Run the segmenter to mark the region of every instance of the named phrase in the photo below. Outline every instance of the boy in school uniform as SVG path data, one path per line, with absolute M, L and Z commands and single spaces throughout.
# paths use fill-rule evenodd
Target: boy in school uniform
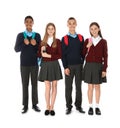
M 65 89 L 66 107 L 66 114 L 70 114 L 73 106 L 72 105 L 72 89 L 73 79 L 75 76 L 75 83 L 76 87 L 75 94 L 76 92 L 75 104 L 76 110 L 77 110 L 81 113 L 85 113 L 85 110 L 84 112 L 81 106 L 82 104 L 82 92 L 81 88 L 82 76 L 82 71 L 84 59 L 82 55 L 83 46 L 84 40 L 83 36 L 79 34 L 77 34 L 75 29 L 77 25 L 76 19 L 74 17 L 70 17 L 67 22 L 67 25 L 69 29 L 69 33 L 65 36 L 62 39 L 62 61 L 64 69 L 65 77 Z
M 29 95 L 28 94 L 29 77 L 31 77 L 32 91 L 32 107 L 35 111 L 40 112 L 40 110 L 38 106 L 37 107 L 38 101 L 37 83 L 38 71 L 37 54 L 38 50 L 38 46 L 41 41 L 41 38 L 39 33 L 33 32 L 32 27 L 34 23 L 34 21 L 32 17 L 30 16 L 26 16 L 24 20 L 24 23 L 26 27 L 26 29 L 25 31 L 18 34 L 17 36 L 16 43 L 14 48 L 16 52 L 21 52 L 20 59 L 20 63 L 21 77 L 22 81 L 23 95 L 23 106 L 22 113 L 26 113 L 28 110 L 28 99 Z

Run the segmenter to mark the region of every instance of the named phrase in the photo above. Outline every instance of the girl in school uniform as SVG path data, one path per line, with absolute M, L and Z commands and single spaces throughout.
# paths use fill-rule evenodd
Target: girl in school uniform
M 102 36 L 99 24 L 95 22 L 93 22 L 90 24 L 89 31 L 90 29 L 91 38 L 86 39 L 84 44 L 83 53 L 86 59 L 86 62 L 84 68 L 84 82 L 88 83 L 88 94 L 89 108 L 88 113 L 89 115 L 93 115 L 94 114 L 93 107 L 93 92 L 95 88 L 95 96 L 96 104 L 95 111 L 96 115 L 101 115 L 101 112 L 99 107 L 100 95 L 100 85 L 103 81 L 103 77 L 104 79 L 106 76 L 107 63 L 108 59 L 107 44 L 106 40 L 102 38 Z
M 61 44 L 60 40 L 56 38 L 56 28 L 54 24 L 52 23 L 48 23 L 46 27 L 46 29 L 44 37 L 39 48 L 38 56 L 43 58 L 42 59 L 42 60 L 40 72 L 38 78 L 39 81 L 45 82 L 45 92 L 46 106 L 45 115 L 49 115 L 49 114 L 53 116 L 55 115 L 54 107 L 57 91 L 57 81 L 61 79 L 62 79 L 62 74 L 60 66 L 58 60 L 59 59 L 61 58 Z

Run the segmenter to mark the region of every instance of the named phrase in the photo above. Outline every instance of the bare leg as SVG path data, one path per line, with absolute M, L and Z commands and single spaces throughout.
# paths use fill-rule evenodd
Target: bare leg
M 94 85 L 92 84 L 88 84 L 88 98 L 89 104 L 92 104 L 93 100 L 93 93 Z
M 96 104 L 99 104 L 100 98 L 100 85 L 98 84 L 96 85 L 95 86 L 95 92 Z
M 51 101 L 51 105 L 50 110 L 53 110 L 54 109 L 54 105 L 56 97 L 57 91 L 57 81 L 53 81 L 52 84 L 52 88 Z
M 100 86 L 101 85 L 97 84 L 95 86 L 95 92 L 96 104 L 96 108 L 95 109 L 96 115 L 101 115 L 101 112 L 99 108 L 100 95 Z
M 49 110 L 50 110 L 50 95 L 51 85 L 50 81 L 45 81 L 45 93 L 46 105 L 46 109 Z

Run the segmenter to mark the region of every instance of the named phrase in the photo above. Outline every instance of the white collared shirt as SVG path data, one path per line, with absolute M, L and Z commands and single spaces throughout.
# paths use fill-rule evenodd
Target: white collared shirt
M 48 37 L 47 45 L 48 44 L 50 47 L 52 45 L 53 41 L 53 37 Z
M 95 38 L 93 36 L 92 39 L 94 46 L 96 46 L 102 38 L 99 36 Z

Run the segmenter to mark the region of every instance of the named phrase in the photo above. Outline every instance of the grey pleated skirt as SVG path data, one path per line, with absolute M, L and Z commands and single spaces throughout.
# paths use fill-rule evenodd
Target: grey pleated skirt
M 87 62 L 84 67 L 83 70 L 83 79 L 85 83 L 92 84 L 101 84 L 102 82 L 102 64 L 100 63 L 91 63 L 93 62 L 89 63 L 91 62 Z
M 43 82 L 44 81 L 46 80 L 50 81 L 59 80 L 63 78 L 60 66 L 58 61 L 57 60 L 55 61 L 46 61 L 48 62 L 42 61 L 40 71 L 38 75 L 38 80 Z

